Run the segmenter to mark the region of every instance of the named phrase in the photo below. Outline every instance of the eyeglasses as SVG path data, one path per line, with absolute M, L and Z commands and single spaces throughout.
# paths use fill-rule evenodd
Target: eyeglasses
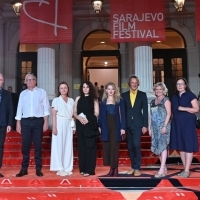
M 26 79 L 26 83 L 27 82 L 35 81 L 37 79 Z
M 178 83 L 175 85 L 179 86 L 180 85 L 181 86 L 186 84 L 184 83 Z

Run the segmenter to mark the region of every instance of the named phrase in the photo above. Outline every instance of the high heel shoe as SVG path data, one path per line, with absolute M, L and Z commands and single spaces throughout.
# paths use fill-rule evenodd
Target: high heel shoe
M 108 174 L 106 176 L 108 177 L 113 176 L 114 170 L 113 168 L 110 168 L 110 170 Z
M 113 177 L 117 177 L 118 175 L 118 168 L 115 168 L 113 173 Z

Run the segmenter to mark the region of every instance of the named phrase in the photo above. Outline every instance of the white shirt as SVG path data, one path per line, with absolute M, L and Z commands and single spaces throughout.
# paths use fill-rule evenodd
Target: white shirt
M 17 120 L 21 120 L 21 118 L 36 117 L 42 117 L 46 116 L 50 114 L 49 110 L 50 110 L 49 102 L 47 94 L 45 90 L 37 87 L 36 87 L 32 90 L 27 89 L 21 92 L 20 95 L 18 104 L 17 113 L 15 119 Z

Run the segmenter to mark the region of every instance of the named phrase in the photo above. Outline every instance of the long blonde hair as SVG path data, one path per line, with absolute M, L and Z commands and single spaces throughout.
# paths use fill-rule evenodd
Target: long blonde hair
M 121 99 L 119 89 L 113 82 L 110 82 L 106 84 L 105 87 L 104 93 L 102 98 L 102 102 L 103 101 L 108 98 L 108 94 L 106 90 L 108 87 L 108 86 L 112 86 L 114 90 L 114 103 L 119 102 L 120 102 L 120 97 Z

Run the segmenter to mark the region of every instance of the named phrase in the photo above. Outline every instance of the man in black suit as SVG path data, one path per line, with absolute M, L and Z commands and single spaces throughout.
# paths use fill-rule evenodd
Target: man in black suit
M 127 174 L 134 174 L 134 176 L 139 176 L 141 175 L 140 171 L 141 159 L 141 145 L 140 147 L 141 136 L 142 132 L 144 135 L 147 131 L 148 123 L 148 108 L 147 97 L 146 93 L 143 92 L 138 90 L 139 82 L 139 80 L 137 76 L 132 75 L 129 79 L 129 83 L 128 84 L 130 88 L 130 91 L 128 91 L 122 94 L 122 98 L 124 99 L 125 103 L 126 120 L 127 134 L 127 142 L 129 154 L 132 166 L 132 169 L 127 172 Z
M 14 109 L 13 113 L 14 111 L 13 120 L 12 129 L 15 130 L 16 130 L 16 122 L 15 117 L 17 109 L 18 101 L 18 95 L 12 91 L 12 87 L 10 86 L 9 85 L 8 90 L 11 94 L 13 105 L 13 111 Z
M 6 135 L 6 132 L 10 132 L 11 130 L 11 126 L 13 122 L 13 108 L 12 99 L 10 93 L 2 88 L 4 82 L 4 78 L 2 74 L 0 72 L 0 170 L 2 166 L 3 153 L 4 149 L 4 143 Z M 0 177 L 4 177 L 3 176 L 0 172 Z

